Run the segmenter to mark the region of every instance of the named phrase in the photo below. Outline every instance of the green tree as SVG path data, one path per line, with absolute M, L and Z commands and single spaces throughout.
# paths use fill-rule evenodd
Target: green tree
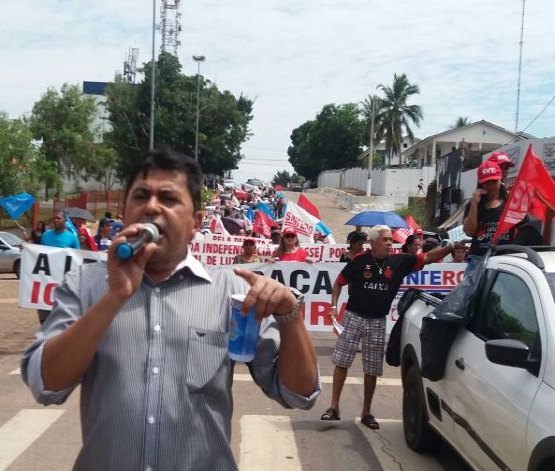
M 466 117 L 458 117 L 454 124 L 448 127 L 451 129 L 454 129 L 465 126 L 469 125 L 471 122 L 470 118 Z
M 249 137 L 249 124 L 252 119 L 253 102 L 241 95 L 237 98 L 228 91 L 221 91 L 205 77 L 200 78 L 199 161 L 205 173 L 220 174 L 236 168 L 242 156 L 240 151 L 242 143 Z M 187 76 L 181 73 L 181 66 L 177 58 L 171 54 L 161 53 L 156 64 L 155 124 L 155 146 L 168 145 L 179 151 L 190 155 L 194 155 L 197 91 L 197 76 Z M 120 176 L 126 176 L 138 157 L 148 148 L 149 132 L 151 76 L 151 64 L 144 64 L 145 79 L 139 84 L 130 84 L 120 80 L 108 86 L 107 103 L 112 129 L 107 138 L 120 157 L 118 171 Z
M 36 195 L 42 184 L 57 188 L 61 188 L 61 179 L 55 164 L 47 160 L 38 147 L 33 141 L 32 134 L 28 121 L 24 119 L 9 119 L 6 114 L 0 112 L 0 169 L 0 196 L 16 194 L 24 191 Z
M 297 173 L 308 179 L 316 177 L 321 171 L 359 165 L 358 158 L 362 150 L 362 143 L 364 132 L 364 124 L 360 117 L 359 110 L 354 103 L 340 105 L 330 104 L 324 106 L 322 110 L 314 120 L 306 122 L 294 130 L 291 135 L 291 145 L 288 149 L 289 161 Z
M 403 133 L 407 135 L 410 141 L 414 142 L 414 136 L 411 126 L 411 122 L 418 127 L 423 117 L 421 106 L 415 105 L 406 104 L 413 95 L 419 94 L 419 86 L 410 84 L 405 73 L 399 76 L 395 73 L 392 86 L 388 86 L 381 84 L 377 86 L 383 93 L 382 104 L 379 115 L 380 128 L 377 134 L 385 140 L 385 148 L 389 166 L 391 163 L 391 159 L 394 154 L 399 155 L 399 163 L 401 163 L 401 153 Z
M 274 176 L 272 180 L 272 184 L 276 185 L 277 184 L 281 185 L 285 187 L 288 185 L 291 180 L 291 176 L 287 170 L 282 170 L 284 171 L 278 171 Z
M 91 158 L 94 141 L 94 132 L 92 125 L 97 107 L 94 98 L 84 95 L 77 85 L 64 84 L 59 92 L 54 89 L 49 89 L 34 105 L 30 120 L 33 136 L 36 140 L 41 141 L 41 151 L 47 160 L 56 164 L 58 173 L 69 177 L 79 175 L 86 167 Z
M 94 146 L 90 163 L 87 167 L 87 175 L 101 183 L 105 192 L 111 190 L 118 179 L 117 172 L 118 155 L 115 149 L 104 143 L 99 143 Z

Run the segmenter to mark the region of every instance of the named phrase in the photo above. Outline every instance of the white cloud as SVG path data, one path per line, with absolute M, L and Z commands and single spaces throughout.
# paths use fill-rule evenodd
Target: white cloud
M 441 0 L 303 0 L 217 0 L 181 1 L 183 33 L 179 56 L 186 73 L 196 73 L 196 66 L 191 59 L 192 54 L 204 54 L 207 59 L 201 70 L 204 75 L 236 94 L 242 92 L 255 100 L 253 135 L 243 151 L 251 162 L 266 159 L 271 168 L 276 158 L 285 160 L 291 130 L 317 114 L 325 103 L 361 102 L 380 83 L 390 84 L 394 73 L 406 73 L 411 82 L 419 85 L 421 92 L 414 100 L 424 110 L 424 122 L 415 134 L 420 137 L 443 131 L 459 116 L 468 116 L 473 120 L 486 119 L 509 129 L 514 128 L 521 2 L 500 0 L 453 2 Z M 115 70 L 120 69 L 129 47 L 139 47 L 141 63 L 150 60 L 152 5 L 151 0 L 72 0 L 31 0 L 23 3 L 4 2 L 0 22 L 0 99 L 0 107 L 14 116 L 28 111 L 48 86 L 60 87 L 63 82 L 79 83 L 84 80 L 111 81 Z M 555 2 L 536 2 L 526 3 L 520 127 L 526 126 L 555 94 L 552 70 L 555 62 L 552 34 L 552 20 L 555 16 Z M 555 109 L 554 104 L 527 131 L 540 137 L 554 135 Z

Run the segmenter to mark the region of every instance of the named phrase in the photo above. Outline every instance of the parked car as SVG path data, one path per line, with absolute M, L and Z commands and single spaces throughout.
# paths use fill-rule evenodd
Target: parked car
M 21 250 L 23 239 L 11 233 L 2 231 L 0 233 L 0 273 L 14 273 L 18 279 L 20 276 Z
M 466 282 L 442 300 L 420 290 L 408 290 L 398 306 L 401 321 L 399 351 L 398 361 L 401 367 L 403 390 L 403 422 L 405 439 L 409 447 L 417 451 L 430 451 L 438 445 L 440 437 L 449 442 L 473 469 L 547 471 L 555 468 L 555 250 L 548 247 L 542 250 L 516 246 L 500 246 Z
M 291 191 L 295 191 L 302 192 L 303 188 L 303 185 L 300 183 L 289 183 L 287 187 L 288 190 Z
M 248 184 L 254 186 L 256 186 L 261 189 L 264 187 L 264 183 L 259 179 L 255 178 L 250 178 L 245 182 Z

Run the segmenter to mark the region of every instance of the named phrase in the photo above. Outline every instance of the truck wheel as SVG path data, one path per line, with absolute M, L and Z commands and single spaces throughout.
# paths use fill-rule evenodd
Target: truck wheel
M 20 270 L 21 260 L 16 260 L 13 266 L 13 270 L 15 274 L 18 279 L 20 278 Z
M 426 407 L 421 376 L 417 365 L 412 365 L 406 373 L 403 382 L 403 424 L 405 439 L 408 446 L 415 451 L 421 452 L 426 451 L 431 451 L 438 448 L 440 444 L 440 439 L 436 432 L 430 427 L 427 421 Z
M 550 458 L 545 461 L 544 461 L 539 469 L 539 471 L 551 471 L 555 469 L 555 458 Z

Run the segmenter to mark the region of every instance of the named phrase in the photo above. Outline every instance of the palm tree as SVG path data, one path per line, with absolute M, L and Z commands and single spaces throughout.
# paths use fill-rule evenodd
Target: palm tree
M 466 117 L 458 117 L 455 123 L 455 124 L 450 126 L 450 129 L 453 129 L 465 126 L 470 124 L 471 123 L 470 118 Z
M 382 101 L 379 96 L 370 94 L 361 104 L 361 111 L 366 123 L 364 142 L 370 143 L 370 136 L 373 132 L 372 144 L 369 147 L 369 158 L 374 159 L 375 156 L 370 156 L 370 147 L 374 148 L 380 143 L 383 138 L 381 131 L 383 128 L 381 121 L 382 116 L 381 112 L 382 106 Z
M 423 116 L 421 106 L 407 104 L 408 99 L 413 95 L 419 94 L 419 86 L 410 84 L 405 73 L 401 75 L 394 74 L 394 79 L 391 87 L 381 84 L 376 87 L 383 92 L 382 105 L 380 112 L 380 118 L 381 128 L 377 133 L 385 139 L 385 148 L 388 158 L 389 166 L 391 163 L 391 157 L 396 154 L 399 155 L 399 162 L 401 165 L 401 149 L 403 132 L 407 135 L 410 141 L 414 142 L 414 135 L 410 125 L 412 123 L 419 127 Z

